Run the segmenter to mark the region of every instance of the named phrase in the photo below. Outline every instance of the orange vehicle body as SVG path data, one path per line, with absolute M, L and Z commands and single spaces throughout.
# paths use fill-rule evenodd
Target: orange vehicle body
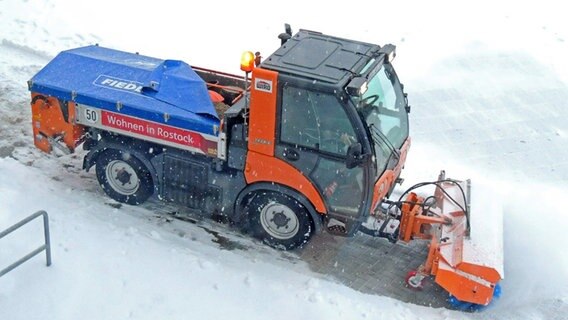
M 274 149 L 276 141 L 275 135 L 276 129 L 276 119 L 277 91 L 273 89 L 272 92 L 268 92 L 257 90 L 252 90 L 250 98 L 250 124 L 248 146 L 248 153 L 245 166 L 245 177 L 248 184 L 263 182 L 275 183 L 287 186 L 305 196 L 312 204 L 318 213 L 323 214 L 327 212 L 321 195 L 306 176 L 289 164 L 279 159 L 274 157 Z M 253 73 L 252 84 L 258 79 L 266 79 L 272 81 L 272 89 L 277 87 L 278 73 L 273 71 L 260 68 L 256 68 Z
M 75 148 L 82 142 L 82 138 L 84 134 L 84 127 L 74 124 L 75 112 L 74 102 L 70 101 L 64 105 L 61 101 L 54 97 L 46 97 L 40 94 L 33 93 L 31 102 L 34 143 L 36 147 L 45 152 L 51 152 L 53 144 L 48 140 L 55 139 L 60 141 L 68 148 L 68 152 L 73 152 Z
M 407 155 L 410 148 L 411 142 L 411 138 L 409 137 L 401 149 L 400 154 L 400 158 L 399 163 L 394 169 L 390 170 L 391 169 L 386 170 L 375 184 L 373 191 L 373 195 L 371 208 L 371 212 L 375 212 L 378 206 L 383 199 L 388 196 L 388 194 L 391 189 L 395 184 L 397 179 L 400 175 L 406 160 Z

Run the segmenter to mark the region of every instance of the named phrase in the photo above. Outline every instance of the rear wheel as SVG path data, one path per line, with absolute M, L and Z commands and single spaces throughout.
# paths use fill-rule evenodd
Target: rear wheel
M 96 163 L 96 170 L 97 178 L 101 186 L 107 195 L 116 201 L 133 205 L 141 204 L 151 196 L 154 190 L 152 179 L 149 171 L 141 161 L 129 153 L 119 150 L 109 149 L 99 156 Z
M 311 219 L 307 210 L 301 203 L 287 195 L 273 192 L 257 192 L 245 207 L 250 222 L 250 226 L 253 236 L 261 240 L 274 248 L 288 250 L 301 246 L 309 240 L 313 233 L 313 227 Z

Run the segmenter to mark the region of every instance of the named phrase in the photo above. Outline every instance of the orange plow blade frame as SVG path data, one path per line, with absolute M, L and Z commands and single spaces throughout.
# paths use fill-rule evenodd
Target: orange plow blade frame
M 469 181 L 445 180 L 443 171 L 440 180 L 435 192 L 436 206 L 429 209 L 423 198 L 414 193 L 409 194 L 402 206 L 402 214 L 399 238 L 403 241 L 408 242 L 413 239 L 430 239 L 428 257 L 418 270 L 421 275 L 433 275 L 436 282 L 458 300 L 487 306 L 492 300 L 496 284 L 504 277 L 503 264 L 503 225 L 502 209 L 493 198 L 471 189 Z M 470 209 L 470 199 L 475 204 Z

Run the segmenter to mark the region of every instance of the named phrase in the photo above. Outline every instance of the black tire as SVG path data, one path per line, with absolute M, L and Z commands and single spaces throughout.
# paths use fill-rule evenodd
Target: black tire
M 260 191 L 255 193 L 246 205 L 244 209 L 248 217 L 250 231 L 254 237 L 277 249 L 288 250 L 296 248 L 301 246 L 308 242 L 314 232 L 313 224 L 310 216 L 306 208 L 296 200 L 289 196 L 276 192 Z
M 135 205 L 141 204 L 153 194 L 154 190 L 154 186 L 150 172 L 142 162 L 128 152 L 114 149 L 108 149 L 101 154 L 97 159 L 96 164 L 96 172 L 99 183 L 107 195 L 118 202 Z

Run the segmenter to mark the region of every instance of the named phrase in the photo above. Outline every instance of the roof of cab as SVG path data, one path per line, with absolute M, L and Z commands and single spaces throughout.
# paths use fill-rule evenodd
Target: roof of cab
M 300 30 L 270 56 L 261 63 L 263 68 L 320 81 L 343 86 L 371 59 L 371 55 L 380 49 L 380 46 L 373 44 L 326 35 L 321 33 L 307 30 Z

